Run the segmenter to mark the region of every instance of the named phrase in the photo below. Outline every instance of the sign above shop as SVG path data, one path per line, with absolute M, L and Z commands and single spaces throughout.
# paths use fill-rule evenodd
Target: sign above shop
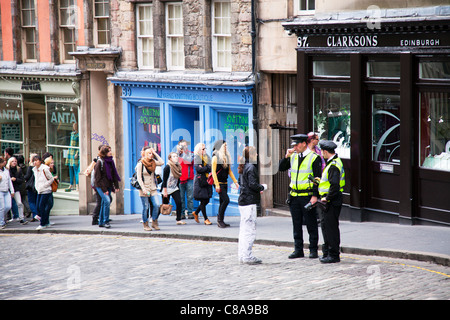
M 331 35 L 317 35 L 299 36 L 297 39 L 297 48 L 357 48 L 396 47 L 434 48 L 449 47 L 450 45 L 450 34 L 446 33 L 439 34 L 435 33 L 400 34 L 388 34 L 366 33 L 367 34 Z

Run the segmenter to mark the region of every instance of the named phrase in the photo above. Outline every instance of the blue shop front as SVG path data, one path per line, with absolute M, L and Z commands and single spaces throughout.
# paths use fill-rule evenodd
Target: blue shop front
M 211 157 L 214 142 L 218 140 L 226 140 L 232 159 L 232 169 L 237 180 L 238 159 L 246 145 L 253 145 L 253 129 L 252 125 L 253 111 L 253 82 L 230 83 L 229 85 L 209 83 L 186 83 L 148 82 L 132 81 L 115 78 L 109 80 L 117 86 L 120 86 L 123 110 L 123 135 L 124 155 L 125 178 L 124 197 L 124 214 L 142 213 L 142 206 L 139 196 L 139 192 L 131 186 L 130 180 L 137 162 L 140 157 L 140 150 L 145 146 L 149 146 L 155 149 L 167 165 L 168 154 L 175 150 L 180 138 L 188 142 L 190 151 L 193 152 L 197 143 L 204 143 L 207 149 L 207 153 Z M 229 177 L 228 186 L 228 193 L 231 200 L 225 215 L 239 215 L 237 200 L 238 200 L 238 191 Z M 213 216 L 217 215 L 219 204 L 218 194 L 214 191 L 213 196 L 207 208 L 208 215 Z M 194 210 L 199 204 L 194 200 Z

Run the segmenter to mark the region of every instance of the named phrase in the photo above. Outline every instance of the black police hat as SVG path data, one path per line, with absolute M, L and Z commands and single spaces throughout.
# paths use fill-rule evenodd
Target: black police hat
M 324 150 L 331 152 L 335 152 L 334 151 L 337 147 L 337 146 L 333 141 L 327 140 L 323 140 L 319 142 L 320 147 L 323 151 Z
M 306 142 L 308 138 L 309 137 L 305 134 L 297 134 L 290 136 L 290 137 L 292 141 L 291 146 L 292 144 L 292 146 L 302 142 Z

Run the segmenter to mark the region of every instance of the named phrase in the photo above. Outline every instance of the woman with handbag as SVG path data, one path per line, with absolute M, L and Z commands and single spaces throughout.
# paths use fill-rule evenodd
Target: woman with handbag
M 24 177 L 26 184 L 27 195 L 28 201 L 32 215 L 32 219 L 30 221 L 32 222 L 37 221 L 39 220 L 35 217 L 38 216 L 37 209 L 37 192 L 35 188 L 35 177 L 33 171 L 34 165 L 33 158 L 38 154 L 32 153 L 29 158 L 29 167 L 28 165 L 27 171 Z
M 219 228 L 224 228 L 230 226 L 230 225 L 224 222 L 225 211 L 230 201 L 228 195 L 228 183 L 227 185 L 228 176 L 230 176 L 238 189 L 239 185 L 232 171 L 231 166 L 231 157 L 227 149 L 227 142 L 223 140 L 219 140 L 214 143 L 212 162 L 212 175 L 216 191 L 219 195 L 220 202 L 218 215 L 217 218 L 217 223 Z
M 199 223 L 198 215 L 201 210 L 203 215 L 205 225 L 209 225 L 213 224 L 208 219 L 206 211 L 206 207 L 209 202 L 212 195 L 212 187 L 207 181 L 209 174 L 211 170 L 210 160 L 206 153 L 206 148 L 203 143 L 199 143 L 195 146 L 194 153 L 194 167 L 196 174 L 194 178 L 194 183 L 193 194 L 195 200 L 200 201 L 200 204 L 196 210 L 193 214 L 196 222 Z
M 35 229 L 37 230 L 44 229 L 50 225 L 49 217 L 51 208 L 53 205 L 52 185 L 54 178 L 51 173 L 49 167 L 43 163 L 41 157 L 36 155 L 33 159 L 34 166 L 33 171 L 35 178 L 35 186 L 37 193 L 37 202 L 36 200 L 38 215 L 40 218 L 40 225 Z
M 152 229 L 159 230 L 158 221 L 160 202 L 157 192 L 157 182 L 155 173 L 156 167 L 164 164 L 163 160 L 158 155 L 153 148 L 148 147 L 144 147 L 141 153 L 142 157 L 138 162 L 135 168 L 137 175 L 137 179 L 140 186 L 139 193 L 143 207 L 142 216 L 143 226 L 145 231 L 151 231 Z M 152 223 L 151 228 L 148 223 L 148 211 L 151 203 L 152 210 L 151 211 Z
M 112 199 L 111 192 L 119 192 L 119 181 L 121 180 L 117 171 L 112 155 L 111 147 L 105 145 L 101 147 L 97 161 L 94 168 L 94 184 L 95 188 L 102 200 L 99 215 L 99 227 L 110 228 L 109 221 L 110 206 Z
M 178 160 L 178 154 L 174 152 L 170 152 L 168 156 L 168 163 L 165 167 L 163 173 L 163 180 L 162 184 L 163 196 L 163 204 L 169 204 L 170 198 L 171 196 L 174 200 L 176 205 L 176 225 L 185 225 L 186 223 L 181 220 L 181 209 L 182 211 L 181 196 L 179 186 L 181 174 L 181 166 Z

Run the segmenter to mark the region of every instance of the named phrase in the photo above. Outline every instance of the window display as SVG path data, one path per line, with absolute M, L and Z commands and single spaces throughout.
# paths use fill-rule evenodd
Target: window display
M 314 90 L 313 98 L 314 112 L 314 132 L 318 133 L 319 140 L 325 139 L 334 141 L 337 145 L 336 153 L 338 154 L 340 158 L 350 158 L 350 134 L 351 130 L 350 125 L 350 92 L 346 89 L 340 89 L 318 88 Z
M 450 127 L 449 123 L 450 119 L 450 93 L 428 92 L 420 93 L 420 165 L 425 168 L 440 170 L 450 171 Z
M 160 115 L 160 107 L 150 107 L 138 106 L 136 109 L 136 136 L 137 146 L 139 150 L 146 146 L 150 146 L 152 148 L 161 156 L 161 138 Z
M 22 153 L 23 149 L 22 140 L 23 142 L 22 133 L 23 135 L 22 124 L 23 115 L 22 110 L 22 102 L 18 100 L 0 99 L 0 135 L 1 151 L 2 156 L 6 148 L 12 148 L 14 151 L 14 153 Z

